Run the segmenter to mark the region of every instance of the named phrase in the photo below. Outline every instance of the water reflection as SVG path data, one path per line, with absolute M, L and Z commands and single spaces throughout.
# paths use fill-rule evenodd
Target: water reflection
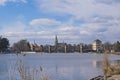
M 84 54 L 80 55 L 82 54 L 54 54 L 48 55 L 50 54 L 45 54 L 41 55 L 37 54 L 35 55 L 28 55 L 24 56 L 22 55 L 18 55 L 18 57 L 22 59 L 24 65 L 29 67 L 30 68 L 37 68 L 42 69 L 47 76 L 48 76 L 50 80 L 88 80 L 92 78 L 101 74 L 102 74 L 102 69 L 101 69 L 103 65 L 102 58 L 101 60 L 101 55 Z M 18 71 L 15 71 L 16 64 L 18 59 L 17 60 L 17 56 L 13 55 L 10 58 L 10 54 L 9 56 L 4 55 L 6 56 L 3 57 L 8 58 L 9 58 L 9 60 L 5 60 L 5 59 L 0 61 L 0 80 L 13 80 L 13 76 L 18 78 L 15 80 L 20 80 L 19 76 Z M 110 61 L 115 64 L 116 63 L 120 63 L 120 60 L 115 60 L 115 57 L 114 55 L 114 60 Z M 5 77 L 9 76 L 9 79 Z M 9 75 L 5 76 L 6 74 L 10 74 Z M 118 59 L 118 55 L 117 57 L 116 59 Z M 111 57 L 112 59 L 112 56 Z
M 93 60 L 93 67 L 99 68 L 103 68 L 104 64 L 103 61 L 101 61 Z
M 93 63 L 93 67 L 100 68 L 102 68 L 104 66 L 104 62 L 102 61 L 93 60 L 92 65 Z M 110 63 L 113 65 L 120 64 L 120 60 L 110 60 Z
M 120 64 L 120 60 L 114 60 L 115 65 L 116 64 Z
M 93 67 L 97 67 L 97 65 L 98 65 L 96 60 L 93 60 L 92 64 L 93 62 Z

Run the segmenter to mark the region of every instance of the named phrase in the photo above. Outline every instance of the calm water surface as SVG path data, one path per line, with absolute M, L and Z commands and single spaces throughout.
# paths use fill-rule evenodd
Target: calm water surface
M 30 54 L 23 56 L 25 55 L 21 55 L 23 54 L 16 56 L 18 55 L 10 54 L 0 54 L 0 80 L 13 80 L 15 76 L 16 78 L 17 76 L 16 80 L 20 80 L 18 72 L 15 69 L 16 66 L 18 62 L 18 60 L 22 60 L 23 64 L 28 67 L 31 68 L 38 68 L 42 67 L 43 71 L 44 69 L 44 74 L 48 76 L 50 80 L 88 80 L 96 76 L 104 74 L 102 72 L 102 67 L 103 55 L 101 54 L 90 54 L 82 53 L 84 54 L 76 53 L 72 53 L 66 54 L 58 53 L 46 54 L 48 53 L 44 54 Z M 109 55 L 109 57 L 112 63 L 115 64 L 116 62 L 119 63 L 120 57 L 120 55 Z

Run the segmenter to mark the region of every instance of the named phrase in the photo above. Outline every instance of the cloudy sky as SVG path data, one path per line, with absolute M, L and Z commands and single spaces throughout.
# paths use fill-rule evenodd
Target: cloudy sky
M 75 43 L 90 43 L 94 41 L 92 40 L 99 39 L 105 42 L 105 41 L 109 41 L 111 42 L 115 41 L 120 40 L 120 0 L 0 0 L 0 35 L 1 35 L 8 38 L 9 39 L 11 44 L 21 39 L 26 39 L 31 42 L 35 41 L 40 44 L 53 44 L 54 42 L 55 35 L 59 35 L 58 36 L 60 42 Z

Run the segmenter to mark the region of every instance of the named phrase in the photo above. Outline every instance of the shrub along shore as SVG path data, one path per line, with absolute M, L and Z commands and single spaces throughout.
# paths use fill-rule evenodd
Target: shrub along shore
M 98 76 L 91 79 L 89 80 L 120 80 L 120 63 L 114 64 L 116 65 L 111 65 L 110 61 L 108 57 L 109 54 L 108 53 L 104 53 L 104 59 L 103 57 L 104 61 L 103 59 L 104 63 L 103 70 L 104 75 L 102 76 Z M 118 53 L 116 54 L 120 54 L 120 52 Z

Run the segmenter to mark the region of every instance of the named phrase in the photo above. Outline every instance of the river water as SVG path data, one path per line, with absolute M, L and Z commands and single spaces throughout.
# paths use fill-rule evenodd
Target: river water
M 103 70 L 102 60 L 103 62 L 103 54 L 98 54 L 76 53 L 70 53 L 66 54 L 60 53 L 54 53 L 50 54 L 44 53 L 43 54 L 39 53 L 37 54 L 29 54 L 25 55 L 21 54 L 17 55 L 13 54 L 0 54 L 0 80 L 21 80 L 19 73 L 17 70 L 16 66 L 18 66 L 18 60 L 19 62 L 21 61 L 24 66 L 32 70 L 33 69 L 42 69 L 42 75 L 45 74 L 43 75 L 47 76 L 48 80 L 89 80 L 94 77 L 99 75 L 103 75 L 102 68 Z M 112 63 L 113 64 L 120 63 L 120 55 L 109 55 L 109 58 Z

